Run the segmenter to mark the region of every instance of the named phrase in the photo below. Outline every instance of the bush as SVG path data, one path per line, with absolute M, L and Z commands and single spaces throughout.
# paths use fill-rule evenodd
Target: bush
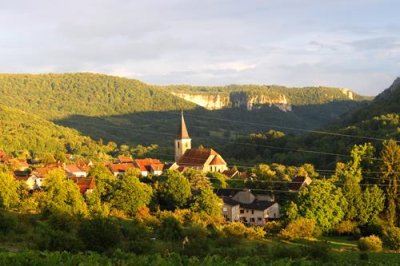
M 228 225 L 223 226 L 222 231 L 225 236 L 230 237 L 239 238 L 256 239 L 260 239 L 264 238 L 265 234 L 265 232 L 262 227 L 247 227 L 243 224 L 239 222 L 233 222 L 231 223 L 226 224 Z
M 3 233 L 7 233 L 14 230 L 16 228 L 17 224 L 17 218 L 13 215 L 7 213 L 1 212 L 0 213 L 0 232 Z
M 374 221 L 360 227 L 361 233 L 362 236 L 366 236 L 375 235 L 382 237 L 383 235 L 383 228 L 381 224 L 377 221 Z
M 171 241 L 181 239 L 183 236 L 182 231 L 183 229 L 181 224 L 175 217 L 171 216 L 166 216 L 168 217 L 162 217 L 159 229 L 159 236 L 164 240 L 169 240 Z
M 96 219 L 84 221 L 81 225 L 79 229 L 79 236 L 85 245 L 88 250 L 102 252 L 116 248 L 120 244 L 121 240 L 121 232 L 119 227 L 113 222 L 107 219 L 95 218 Z
M 400 228 L 398 227 L 390 227 L 385 230 L 385 241 L 388 247 L 389 247 L 394 250 L 400 250 Z
M 347 220 L 340 222 L 335 228 L 335 232 L 339 235 L 349 235 L 353 234 L 355 230 L 357 227 L 357 223 L 349 220 Z
M 332 260 L 334 258 L 330 252 L 330 247 L 328 243 L 327 242 L 323 242 L 319 241 L 317 242 L 311 243 L 305 247 L 305 251 L 308 255 L 310 257 L 314 259 L 318 259 L 324 261 Z
M 361 237 L 358 242 L 358 247 L 360 250 L 361 251 L 381 251 L 382 249 L 382 243 L 381 239 L 378 236 L 374 235 L 370 235 L 372 236 L 365 237 Z
M 282 223 L 278 221 L 269 221 L 271 222 L 267 222 L 264 226 L 264 229 L 268 235 L 277 235 L 282 229 Z
M 286 228 L 282 230 L 279 234 L 280 237 L 291 240 L 301 238 L 311 238 L 317 236 L 316 224 L 315 220 L 311 219 L 304 218 L 300 218 L 298 219 L 293 221 L 288 224 Z
M 61 230 L 67 232 L 71 232 L 79 228 L 79 222 L 75 215 L 73 216 L 66 213 L 53 213 L 49 215 L 48 220 L 49 224 L 53 230 Z
M 42 250 L 55 251 L 67 251 L 71 252 L 83 250 L 83 245 L 81 241 L 72 234 L 59 230 L 53 230 L 49 229 L 47 230 L 43 230 L 38 236 L 35 240 L 36 245 L 38 249 Z

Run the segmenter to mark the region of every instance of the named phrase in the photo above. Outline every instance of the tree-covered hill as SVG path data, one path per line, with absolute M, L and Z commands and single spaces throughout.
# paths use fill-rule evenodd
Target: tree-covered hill
M 0 105 L 0 149 L 7 152 L 28 151 L 35 153 L 58 152 L 70 152 L 90 156 L 102 151 L 105 147 L 92 140 L 91 138 L 81 135 L 75 130 L 57 125 L 38 116 L 22 111 L 2 105 Z
M 315 129 L 341 120 L 341 115 L 360 107 L 364 98 L 346 90 L 330 88 L 288 88 L 276 86 L 234 85 L 222 87 L 153 86 L 134 80 L 99 74 L 85 73 L 74 73 L 70 74 L 0 74 L 0 104 L 16 108 L 52 121 L 57 124 L 77 129 L 83 134 L 98 140 L 112 141 L 122 144 L 158 144 L 165 147 L 172 147 L 179 116 L 178 110 L 183 109 L 188 116 L 189 129 L 195 144 L 212 145 L 222 145 L 240 135 L 266 129 L 269 124 Z M 266 95 L 272 99 L 283 93 L 290 100 L 291 111 L 285 112 L 273 105 L 262 104 L 250 111 L 240 107 L 209 111 L 193 103 L 184 100 L 172 94 L 175 90 L 186 91 L 204 91 L 204 93 L 229 92 L 234 91 L 255 97 L 259 94 Z M 251 126 L 244 124 L 238 124 L 234 121 L 252 122 Z
M 341 154 L 347 154 L 355 144 L 362 144 L 368 142 L 373 143 L 379 150 L 382 145 L 382 139 L 391 139 L 400 140 L 400 79 L 398 78 L 391 86 L 380 94 L 371 103 L 364 103 L 363 107 L 345 114 L 343 121 L 334 125 L 330 125 L 318 130 L 320 132 L 312 132 L 301 136 L 297 136 L 280 134 L 279 138 L 271 136 L 271 132 L 266 131 L 262 132 L 258 131 L 257 134 L 253 134 L 235 141 L 244 145 L 231 144 L 226 147 L 226 155 L 241 161 L 254 161 L 258 160 L 281 163 L 300 164 L 306 162 L 313 162 L 319 169 L 329 168 L 333 169 L 337 160 L 342 160 Z M 287 130 L 281 129 L 277 129 L 283 131 L 287 134 Z
M 75 115 L 101 116 L 130 113 L 142 111 L 158 111 L 175 110 L 192 108 L 196 105 L 187 102 L 176 97 L 158 87 L 145 84 L 140 81 L 105 75 L 88 73 L 75 73 L 73 74 L 41 74 L 37 75 L 27 74 L 0 74 L 0 103 L 26 111 L 34 113 L 48 119 L 52 119 Z

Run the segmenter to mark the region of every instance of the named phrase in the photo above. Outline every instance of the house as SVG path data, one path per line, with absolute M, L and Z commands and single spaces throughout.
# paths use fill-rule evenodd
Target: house
M 68 177 L 87 177 L 88 173 L 86 169 L 83 169 L 76 164 L 64 164 L 63 167 L 65 171 L 66 172 Z
M 237 169 L 231 168 L 233 169 L 229 169 L 222 172 L 227 178 L 229 178 L 240 177 L 240 173 Z
M 254 193 L 249 189 L 218 189 L 214 191 L 223 201 L 222 214 L 227 221 L 239 221 L 251 225 L 262 225 L 267 221 L 280 218 L 280 207 L 272 193 Z
M 140 169 L 142 177 L 143 176 L 147 176 L 149 173 L 155 175 L 159 176 L 160 175 L 163 173 L 165 166 L 160 160 L 156 159 L 147 158 L 145 159 L 138 159 L 134 160 L 135 165 Z
M 128 169 L 135 167 L 135 165 L 131 163 L 124 163 L 122 164 L 109 164 L 108 167 L 114 176 L 123 176 Z
M 53 164 L 49 164 L 44 167 L 39 167 L 32 171 L 29 178 L 32 180 L 34 180 L 35 184 L 34 189 L 40 189 L 42 185 L 44 179 L 49 172 L 53 170 L 59 169 L 63 169 L 63 165 L 59 163 L 51 163 Z
M 83 177 L 85 178 L 78 178 L 76 177 L 72 179 L 77 186 L 78 186 L 81 193 L 81 194 L 85 195 L 92 192 L 95 187 L 95 179 L 93 178 L 89 178 Z
M 118 163 L 123 163 L 121 164 L 126 163 L 132 163 L 134 162 L 132 158 L 130 157 L 122 156 L 118 156 L 118 160 L 117 158 Z
M 29 172 L 23 171 L 14 171 L 14 176 L 16 180 L 23 182 L 25 182 L 26 186 L 27 186 L 28 190 L 34 190 L 38 188 L 37 183 L 36 184 L 37 177 L 28 173 Z
M 8 163 L 15 171 L 25 171 L 29 169 L 29 165 L 27 161 L 28 160 L 22 159 L 13 158 L 13 159 L 8 160 L 7 164 Z
M 312 180 L 310 177 L 306 176 L 296 176 L 291 182 L 289 185 L 289 190 L 292 191 L 298 191 L 303 187 L 307 186 L 311 184 Z
M 185 168 L 191 168 L 205 172 L 223 172 L 228 170 L 227 164 L 220 154 L 211 148 L 191 148 L 191 139 L 189 136 L 184 118 L 181 112 L 181 121 L 177 136 L 175 140 L 175 165 L 170 168 L 176 170 Z

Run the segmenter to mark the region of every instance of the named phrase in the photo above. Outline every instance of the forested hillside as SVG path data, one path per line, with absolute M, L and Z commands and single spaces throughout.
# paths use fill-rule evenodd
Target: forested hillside
M 90 157 L 103 151 L 103 149 L 106 147 L 97 143 L 88 137 L 83 136 L 75 130 L 57 125 L 38 116 L 15 109 L 0 105 L 0 149 L 7 152 L 30 151 L 36 154 L 51 152 L 70 152 Z
M 222 87 L 151 86 L 136 80 L 91 73 L 76 73 L 74 74 L 43 74 L 39 75 L 23 74 L 0 74 L 0 103 L 40 116 L 57 124 L 77 129 L 81 133 L 97 140 L 112 141 L 122 144 L 158 144 L 163 147 L 171 148 L 176 131 L 180 108 L 185 110 L 190 133 L 194 140 L 194 144 L 213 145 L 219 148 L 238 137 L 249 133 L 268 129 L 269 125 L 292 126 L 310 129 L 319 128 L 331 123 L 340 121 L 343 114 L 366 104 L 360 100 L 367 99 L 346 90 L 329 88 L 309 88 L 297 89 L 274 86 L 233 85 Z M 224 108 L 220 110 L 210 111 L 190 102 L 173 95 L 173 90 L 188 91 L 220 92 L 227 93 L 234 91 L 255 97 L 268 95 L 268 99 L 274 100 L 279 95 L 286 94 L 292 111 L 285 112 L 278 106 L 267 104 L 260 104 L 250 111 L 246 108 Z M 252 124 L 237 124 L 236 120 L 249 122 Z M 294 135 L 300 133 L 293 130 Z
M 349 152 L 355 144 L 360 144 L 368 142 L 372 142 L 379 150 L 383 139 L 387 139 L 392 138 L 398 140 L 400 136 L 400 80 L 396 79 L 392 86 L 391 86 L 379 95 L 370 103 L 355 111 L 347 113 L 344 121 L 333 126 L 326 127 L 316 132 L 310 132 L 302 136 L 288 136 L 283 133 L 278 134 L 273 132 L 256 132 L 235 141 L 243 144 L 239 145 L 234 143 L 226 147 L 227 155 L 240 161 L 246 160 L 254 162 L 258 160 L 283 163 L 300 164 L 306 162 L 313 162 L 319 169 L 328 168 L 334 169 L 336 161 L 342 159 L 341 155 Z M 287 132 L 287 130 L 277 128 L 280 130 Z

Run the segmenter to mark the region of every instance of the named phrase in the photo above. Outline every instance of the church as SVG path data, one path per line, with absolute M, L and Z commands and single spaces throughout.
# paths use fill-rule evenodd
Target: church
M 204 172 L 223 172 L 228 170 L 227 164 L 220 154 L 214 150 L 210 148 L 191 148 L 191 139 L 189 136 L 184 117 L 182 111 L 180 124 L 177 136 L 175 140 L 175 161 L 174 168 L 180 171 L 183 171 L 188 168 L 192 168 Z

